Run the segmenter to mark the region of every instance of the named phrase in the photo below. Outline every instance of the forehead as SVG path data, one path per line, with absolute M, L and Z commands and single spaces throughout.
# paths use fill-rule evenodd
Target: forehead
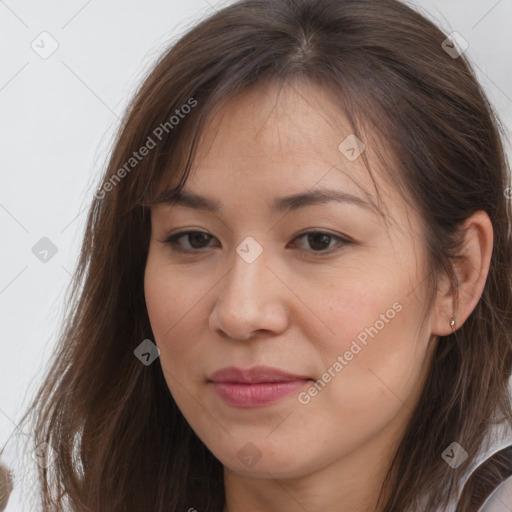
M 339 144 L 353 132 L 340 112 L 336 115 L 331 114 L 336 107 L 327 91 L 308 83 L 294 83 L 280 87 L 271 82 L 264 85 L 254 86 L 223 103 L 206 125 L 196 161 L 204 165 L 210 163 L 233 159 L 241 163 L 258 164 L 266 160 L 278 163 L 285 163 L 299 170 L 305 166 L 310 160 L 325 161 L 325 165 L 336 166 L 343 170 L 353 167 L 352 172 L 356 171 L 359 166 L 356 160 L 353 165 L 338 149 Z
M 275 83 L 259 84 L 228 98 L 220 104 L 205 125 L 185 188 L 198 194 L 219 197 L 233 196 L 234 190 L 241 198 L 245 194 L 262 197 L 291 195 L 319 188 L 334 189 L 360 197 L 387 210 L 387 203 L 398 199 L 392 185 L 386 182 L 375 164 L 372 145 L 367 137 L 368 133 L 357 138 L 340 108 L 333 100 L 332 92 L 316 84 L 297 81 L 280 87 Z M 178 183 L 178 175 L 170 178 L 165 188 L 171 188 Z M 367 160 L 373 168 L 371 176 L 366 166 Z

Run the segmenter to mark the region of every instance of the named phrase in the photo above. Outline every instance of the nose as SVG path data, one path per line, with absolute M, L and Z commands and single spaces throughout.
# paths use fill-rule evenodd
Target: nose
M 251 338 L 260 331 L 273 334 L 279 334 L 287 329 L 289 322 L 289 316 L 285 306 L 286 294 L 290 296 L 290 292 L 276 274 L 268 267 L 263 253 L 250 264 L 235 252 L 233 265 L 218 285 L 218 295 L 209 319 L 209 325 L 212 330 L 225 337 L 245 341 Z

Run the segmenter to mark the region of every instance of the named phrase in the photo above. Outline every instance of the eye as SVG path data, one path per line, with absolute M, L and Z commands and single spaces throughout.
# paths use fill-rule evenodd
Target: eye
M 334 246 L 330 245 L 333 240 L 338 240 L 338 246 L 344 246 L 353 243 L 348 240 L 339 236 L 333 234 L 317 231 L 309 231 L 297 236 L 294 240 L 298 240 L 306 237 L 307 244 L 314 249 L 312 252 L 321 252 L 321 254 L 329 254 L 334 251 L 332 250 Z M 330 249 L 327 251 L 325 251 L 326 248 Z
M 179 252 L 198 252 L 193 250 L 199 248 L 205 247 L 202 245 L 205 241 L 207 242 L 213 238 L 205 232 L 195 231 L 185 231 L 171 236 L 164 241 L 164 243 L 170 245 L 173 250 Z M 190 243 L 191 239 L 193 241 L 190 245 L 189 247 L 183 247 L 179 245 L 178 241 L 183 238 L 187 238 Z M 190 250 L 190 246 L 192 247 L 192 250 Z
M 167 238 L 163 243 L 169 245 L 173 251 L 184 253 L 205 252 L 197 250 L 208 247 L 208 242 L 215 238 L 205 232 L 197 231 L 183 231 Z M 344 246 L 355 243 L 337 235 L 319 231 L 308 231 L 297 236 L 294 240 L 298 240 L 306 237 L 307 242 L 313 250 L 308 252 L 320 253 L 320 255 L 329 254 L 338 250 L 342 248 L 334 249 L 331 243 L 334 239 L 338 241 L 338 246 Z M 178 243 L 183 238 L 189 242 L 188 247 L 184 247 Z M 325 250 L 328 247 L 328 251 Z

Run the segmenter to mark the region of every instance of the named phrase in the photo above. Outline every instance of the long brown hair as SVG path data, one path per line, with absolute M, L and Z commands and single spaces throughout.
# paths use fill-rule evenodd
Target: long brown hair
M 69 294 L 69 308 L 48 376 L 23 420 L 32 418 L 35 446 L 46 440 L 59 456 L 47 469 L 39 468 L 42 507 L 46 511 L 168 512 L 195 509 L 206 512 L 219 512 L 224 504 L 223 467 L 187 424 L 168 390 L 159 359 L 145 366 L 133 353 L 143 340 L 153 338 L 144 299 L 143 280 L 150 233 L 150 208 L 159 192 L 159 185 L 170 176 L 179 180 L 178 190 L 185 184 L 206 118 L 237 92 L 271 79 L 285 85 L 296 79 L 326 84 L 357 136 L 364 125 L 377 135 L 373 145 L 389 150 L 395 161 L 386 167 L 397 189 L 414 205 L 425 226 L 425 248 L 430 259 L 424 283 L 433 299 L 440 275 L 449 275 L 457 291 L 453 265 L 461 245 L 458 227 L 476 210 L 486 211 L 494 227 L 494 244 L 490 270 L 481 299 L 465 323 L 440 341 L 426 383 L 388 472 L 393 487 L 382 512 L 404 511 L 419 505 L 420 496 L 428 496 L 421 509 L 425 512 L 439 511 L 459 490 L 461 479 L 485 437 L 487 426 L 502 416 L 512 425 L 512 412 L 507 384 L 512 370 L 512 284 L 511 207 L 504 190 L 510 186 L 500 124 L 464 54 L 454 59 L 442 46 L 447 36 L 416 11 L 395 0 L 241 0 L 202 20 L 161 56 L 131 101 L 116 139 L 102 181 L 92 200 L 81 252 Z M 442 451 L 456 440 L 471 456 L 455 470 L 443 461 Z

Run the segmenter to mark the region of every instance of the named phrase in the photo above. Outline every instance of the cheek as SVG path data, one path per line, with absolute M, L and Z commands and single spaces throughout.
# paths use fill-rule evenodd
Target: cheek
M 333 284 L 322 300 L 318 294 L 319 311 L 323 311 L 321 318 L 329 328 L 328 335 L 319 336 L 312 329 L 308 336 L 320 351 L 324 373 L 318 376 L 321 381 L 317 387 L 318 403 L 324 402 L 325 410 L 337 411 L 335 404 L 344 404 L 343 421 L 350 421 L 350 417 L 369 421 L 379 410 L 381 415 L 392 417 L 418 390 L 425 371 L 429 336 L 423 336 L 417 329 L 423 313 L 422 304 L 410 293 L 410 278 L 405 269 L 402 275 L 393 276 L 389 273 L 362 276 L 356 280 Z M 347 408 L 351 415 L 346 416 Z
M 352 349 L 354 341 L 362 347 L 368 347 L 371 340 L 380 340 L 381 344 L 385 343 L 385 333 L 394 330 L 400 330 L 403 326 L 403 318 L 404 302 L 407 293 L 405 284 L 396 279 L 383 279 L 369 273 L 364 274 L 358 272 L 351 275 L 345 275 L 337 282 L 332 280 L 327 289 L 323 288 L 310 295 L 309 300 L 314 303 L 325 326 L 329 328 L 323 330 L 328 332 L 328 336 L 324 336 L 319 344 L 329 351 L 335 350 L 341 354 Z M 352 350 L 357 351 L 357 347 Z
M 202 358 L 205 348 L 201 346 L 205 338 L 199 330 L 202 324 L 196 321 L 197 316 L 204 313 L 204 295 L 208 292 L 207 288 L 189 286 L 175 269 L 171 269 L 164 264 L 158 266 L 148 259 L 144 284 L 147 310 L 156 344 L 160 351 L 160 361 L 164 378 L 174 400 L 191 425 L 197 425 L 201 416 L 201 408 L 196 409 L 197 401 L 191 400 L 189 396 L 199 396 L 204 377 L 200 370 Z
M 146 267 L 144 284 L 146 304 L 155 341 L 161 352 L 161 360 L 164 370 L 176 371 L 186 363 L 193 362 L 194 354 L 200 349 L 199 345 L 202 338 L 195 329 L 201 328 L 199 322 L 194 321 L 204 308 L 205 297 L 208 292 L 208 286 L 187 283 L 184 277 L 180 277 L 180 272 L 148 259 L 148 263 Z

